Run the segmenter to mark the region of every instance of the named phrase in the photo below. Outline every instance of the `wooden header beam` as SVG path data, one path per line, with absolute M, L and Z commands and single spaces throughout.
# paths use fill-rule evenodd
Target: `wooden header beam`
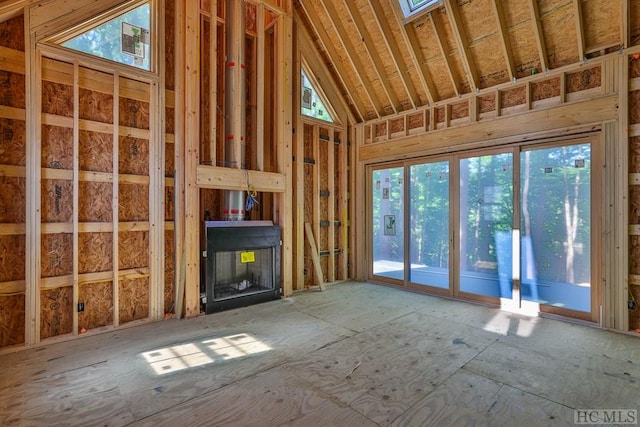
M 273 192 L 280 193 L 285 191 L 285 177 L 283 174 L 241 169 L 211 166 L 205 165 L 198 165 L 196 174 L 198 187 L 226 190 L 234 190 L 247 191 L 250 186 L 252 190 L 262 192 Z

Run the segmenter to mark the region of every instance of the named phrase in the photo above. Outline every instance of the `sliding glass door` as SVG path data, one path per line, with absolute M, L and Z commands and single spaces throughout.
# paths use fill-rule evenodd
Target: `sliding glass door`
M 596 319 L 592 282 L 594 253 L 592 241 L 598 232 L 592 228 L 592 209 L 599 204 L 592 199 L 592 163 L 592 140 L 584 140 L 570 143 L 530 146 L 514 146 L 503 149 L 414 161 L 388 168 L 372 170 L 372 276 L 390 280 L 403 286 L 451 296 L 490 302 L 516 308 L 533 305 L 541 311 L 551 311 L 583 318 Z

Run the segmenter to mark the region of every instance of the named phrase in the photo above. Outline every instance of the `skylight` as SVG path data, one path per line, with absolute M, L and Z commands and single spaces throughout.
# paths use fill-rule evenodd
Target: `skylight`
M 87 31 L 63 43 L 65 47 L 116 62 L 147 70 L 151 70 L 150 51 L 150 27 L 151 19 L 149 2 L 114 18 L 105 23 Z
M 441 4 L 442 0 L 398 0 L 400 4 L 406 19 L 420 12 L 432 7 L 436 7 Z

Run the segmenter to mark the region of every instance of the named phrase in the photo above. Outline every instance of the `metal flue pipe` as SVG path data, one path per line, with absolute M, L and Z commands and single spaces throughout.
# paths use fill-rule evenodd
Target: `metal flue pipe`
M 225 154 L 224 159 L 226 167 L 244 169 L 246 138 L 246 111 L 245 76 L 246 72 L 245 57 L 245 11 L 243 0 L 226 0 L 226 30 L 225 97 Z M 236 191 L 224 190 L 223 219 L 227 221 L 243 221 L 245 213 L 245 196 L 243 191 Z

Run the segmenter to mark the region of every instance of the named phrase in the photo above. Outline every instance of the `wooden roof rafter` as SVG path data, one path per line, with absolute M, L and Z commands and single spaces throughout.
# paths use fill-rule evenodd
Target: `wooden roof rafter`
M 630 46 L 630 0 L 621 0 L 621 46 L 625 49 Z
M 404 87 L 408 94 L 414 109 L 420 106 L 419 97 L 413 82 L 408 76 L 407 72 L 408 68 L 398 45 L 396 41 L 393 37 L 391 28 L 384 14 L 384 11 L 380 4 L 379 0 L 366 0 L 373 11 L 374 18 L 382 35 L 383 40 L 389 51 Z
M 344 0 L 344 2 L 365 46 L 366 51 L 370 59 L 374 66 L 374 69 L 393 108 L 395 113 L 402 111 L 403 109 L 397 95 L 389 83 L 389 80 L 383 67 L 381 59 L 376 48 L 375 43 L 370 33 L 367 29 L 365 24 L 356 4 L 353 0 Z
M 370 82 L 365 81 L 363 74 L 366 76 L 364 63 L 362 64 L 361 59 L 352 43 L 342 22 L 339 18 L 340 16 L 332 2 L 321 1 L 321 3 L 327 14 L 331 19 L 331 23 L 342 43 L 345 49 L 348 58 L 356 72 L 355 74 L 362 85 L 364 91 L 374 108 L 375 113 L 378 118 L 384 115 L 384 109 L 376 94 L 371 86 Z M 335 56 L 334 60 L 339 58 Z
M 308 18 L 308 21 L 317 37 L 324 50 L 332 61 L 328 66 L 332 65 L 336 71 L 335 75 L 339 79 L 342 86 L 346 91 L 351 103 L 355 109 L 360 118 L 366 119 L 367 115 L 363 113 L 364 107 L 356 102 L 356 97 L 351 86 L 345 81 L 343 76 L 347 75 L 340 62 L 335 59 L 339 57 L 332 43 L 329 42 L 329 37 L 322 25 L 319 25 L 320 20 L 315 9 L 306 2 L 301 1 L 300 4 Z
M 577 36 L 578 54 L 580 62 L 586 59 L 585 53 L 584 30 L 583 26 L 582 9 L 582 5 L 581 7 L 582 0 L 573 0 L 575 12 L 576 30 Z
M 475 92 L 479 89 L 479 78 L 477 68 L 469 51 L 469 43 L 466 35 L 464 31 L 464 26 L 461 19 L 458 5 L 456 0 L 444 0 L 444 5 L 450 20 L 452 29 L 455 37 L 463 64 L 467 73 L 468 73 L 471 90 Z
M 500 36 L 502 43 L 503 53 L 508 66 L 509 78 L 513 81 L 517 78 L 516 69 L 513 53 L 513 49 L 508 35 L 506 31 L 507 26 L 501 0 L 493 0 L 492 2 L 497 21 Z
M 429 71 L 424 60 L 421 50 L 413 25 L 409 23 L 405 25 L 403 13 L 398 3 L 394 1 L 392 2 L 392 10 L 397 23 L 400 28 L 402 36 L 405 42 L 410 48 L 409 50 L 411 59 L 418 73 L 419 78 L 427 95 L 429 103 L 432 104 L 437 101 L 437 90 L 434 85 Z
M 542 26 L 538 4 L 538 0 L 529 0 L 530 12 L 532 16 L 533 28 L 534 34 L 536 39 L 542 72 L 546 72 L 548 69 L 547 53 Z
M 460 96 L 462 92 L 461 84 L 462 78 L 455 73 L 451 58 L 449 54 L 451 48 L 444 37 L 444 25 L 441 17 L 439 13 L 431 12 L 429 15 L 440 50 L 447 67 L 448 74 L 451 80 L 456 96 Z

